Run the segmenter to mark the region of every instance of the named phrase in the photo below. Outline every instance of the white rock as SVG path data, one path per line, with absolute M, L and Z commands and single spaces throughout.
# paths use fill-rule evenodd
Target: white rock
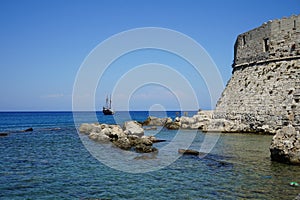
M 110 136 L 112 132 L 112 129 L 108 128 L 105 128 L 101 130 L 101 134 L 108 136 Z
M 125 137 L 126 135 L 123 130 L 119 125 L 114 126 L 111 130 L 111 132 L 119 137 Z
M 91 132 L 93 132 L 100 133 L 102 130 L 101 126 L 99 125 L 92 124 L 93 127 Z
M 184 129 L 190 129 L 191 128 L 189 124 L 181 124 L 181 128 Z
M 288 125 L 277 131 L 276 135 L 273 138 L 270 146 L 271 158 L 276 161 L 299 165 L 300 163 L 300 143 L 298 139 L 298 134 L 300 133 L 296 131 L 296 130 L 292 125 Z
M 79 127 L 79 132 L 82 133 L 86 134 L 90 134 L 93 128 L 93 125 L 92 124 L 84 123 Z
M 89 138 L 92 140 L 99 142 L 103 142 L 107 143 L 105 142 L 110 142 L 110 137 L 102 133 L 93 132 L 89 134 Z
M 152 116 L 149 116 L 145 122 L 145 125 L 150 126 L 164 126 L 166 123 L 171 122 L 172 122 L 172 119 L 170 118 L 160 118 Z
M 125 131 L 124 129 L 125 134 L 132 135 L 136 135 L 140 137 L 142 137 L 144 134 L 144 129 L 142 127 L 138 122 L 134 121 L 127 121 L 124 123 L 124 127 Z

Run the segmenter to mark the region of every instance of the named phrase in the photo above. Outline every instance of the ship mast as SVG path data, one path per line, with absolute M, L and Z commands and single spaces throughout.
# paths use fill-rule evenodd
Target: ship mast
M 108 96 L 107 94 L 106 101 L 106 106 L 108 109 L 109 104 L 108 106 Z
M 112 100 L 111 99 L 111 94 L 110 96 L 110 100 L 109 109 L 111 109 Z

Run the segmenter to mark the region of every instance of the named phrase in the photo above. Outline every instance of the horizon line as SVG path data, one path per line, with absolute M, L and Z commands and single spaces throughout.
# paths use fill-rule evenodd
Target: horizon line
M 67 110 L 0 110 L 0 113 L 7 112 L 103 112 L 100 110 L 96 111 L 88 110 L 81 110 L 77 111 Z M 181 112 L 197 112 L 200 110 L 179 110 L 172 109 L 168 110 L 150 110 L 152 111 L 146 110 L 117 110 L 113 112 L 129 112 L 133 111 L 142 112 L 148 111 L 146 112 L 168 112 L 172 111 Z

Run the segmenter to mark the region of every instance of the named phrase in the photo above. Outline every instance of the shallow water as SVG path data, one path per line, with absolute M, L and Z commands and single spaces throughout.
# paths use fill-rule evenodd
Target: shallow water
M 293 199 L 300 191 L 300 187 L 292 187 L 288 185 L 292 181 L 300 182 L 300 167 L 271 162 L 268 148 L 271 141 L 272 136 L 236 134 L 221 134 L 216 144 L 210 153 L 203 158 L 192 156 L 182 156 L 170 165 L 159 170 L 145 173 L 128 173 L 111 168 L 101 163 L 90 154 L 81 141 L 73 123 L 72 113 L 0 113 L 0 132 L 11 132 L 8 136 L 0 137 L 0 199 L 87 199 L 91 198 L 112 199 Z M 166 139 L 166 142 L 155 144 L 159 149 L 169 144 L 176 132 L 164 130 L 157 134 L 161 139 Z M 206 134 L 198 132 L 194 141 L 190 148 L 198 150 Z M 136 120 L 144 120 L 147 116 L 147 112 L 134 113 Z M 13 133 L 13 131 L 22 130 L 32 126 L 35 131 L 26 133 Z M 99 121 L 110 123 L 112 119 L 97 114 Z M 90 122 L 89 113 L 82 113 L 82 121 Z M 165 158 L 159 154 L 153 160 L 158 162 Z M 133 159 L 132 164 L 137 163 L 141 161 Z M 192 134 L 189 130 L 182 134 Z M 173 117 L 175 113 L 167 113 Z M 170 156 L 178 153 L 170 152 Z M 151 134 L 151 131 L 145 133 Z

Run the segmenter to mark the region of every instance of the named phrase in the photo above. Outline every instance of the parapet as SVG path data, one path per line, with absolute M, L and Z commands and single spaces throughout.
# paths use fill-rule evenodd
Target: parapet
M 234 62 L 232 66 L 234 70 L 241 67 L 255 64 L 261 62 L 272 62 L 272 61 L 289 59 L 300 58 L 300 15 L 292 16 L 288 18 L 284 18 L 267 22 L 259 27 L 239 35 L 236 40 L 234 47 Z

